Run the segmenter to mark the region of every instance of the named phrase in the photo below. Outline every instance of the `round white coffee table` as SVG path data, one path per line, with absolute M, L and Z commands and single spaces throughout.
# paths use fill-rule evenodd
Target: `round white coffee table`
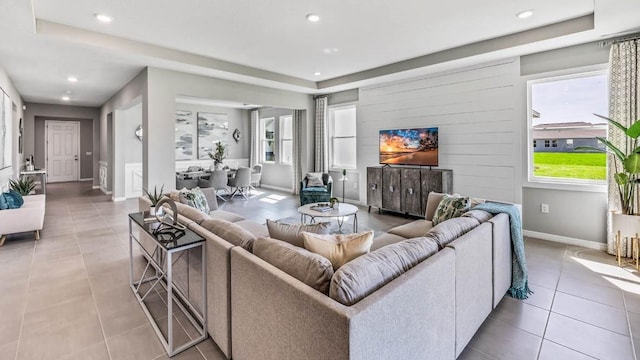
M 313 207 L 318 206 L 319 203 L 313 203 L 304 205 L 298 208 L 298 211 L 301 215 L 301 222 L 306 223 L 306 216 L 310 217 L 310 222 L 315 224 L 315 218 L 336 218 L 341 233 L 342 229 L 342 226 L 346 218 L 353 215 L 353 230 L 356 234 L 358 226 L 357 217 L 358 208 L 355 206 L 350 204 L 342 203 L 337 204 L 333 209 L 326 211 L 317 211 L 312 209 Z

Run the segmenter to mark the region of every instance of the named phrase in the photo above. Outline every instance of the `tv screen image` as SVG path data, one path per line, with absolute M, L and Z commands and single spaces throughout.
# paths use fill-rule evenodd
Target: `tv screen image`
M 380 130 L 379 137 L 379 155 L 381 164 L 411 165 L 434 166 L 438 165 L 438 127 L 431 127 L 429 128 L 395 129 L 391 130 Z

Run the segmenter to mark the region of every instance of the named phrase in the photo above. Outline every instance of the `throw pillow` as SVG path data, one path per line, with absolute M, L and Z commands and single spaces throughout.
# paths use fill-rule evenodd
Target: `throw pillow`
M 325 294 L 329 294 L 329 288 L 334 271 L 331 262 L 322 256 L 280 240 L 262 237 L 255 240 L 253 247 L 253 254 L 309 286 Z
M 14 190 L 10 190 L 0 195 L 1 198 L 2 196 L 2 200 L 0 200 L 0 209 L 16 209 L 21 207 L 24 203 L 23 197 L 19 193 Z
M 307 173 L 306 177 L 307 179 L 307 187 L 321 187 L 325 186 L 325 185 L 322 179 L 322 173 Z
M 301 232 L 307 232 L 321 234 L 329 234 L 330 223 L 326 222 L 314 224 L 289 224 L 281 223 L 267 219 L 267 226 L 270 238 L 281 240 L 304 249 L 304 240 Z
M 346 263 L 356 258 L 361 255 L 368 253 L 373 242 L 374 231 L 365 232 L 345 235 L 338 234 L 334 235 L 324 234 L 318 234 L 303 232 L 304 244 L 305 248 L 310 251 L 328 258 L 332 263 L 334 270 Z
M 181 196 L 181 202 L 186 204 L 199 210 L 206 214 L 209 214 L 210 210 L 206 197 L 199 187 L 189 190 L 181 190 L 180 194 Z
M 432 223 L 434 226 L 448 219 L 461 216 L 465 212 L 469 210 L 469 197 L 464 197 L 458 196 L 445 194 L 439 204 L 434 214 L 432 219 Z

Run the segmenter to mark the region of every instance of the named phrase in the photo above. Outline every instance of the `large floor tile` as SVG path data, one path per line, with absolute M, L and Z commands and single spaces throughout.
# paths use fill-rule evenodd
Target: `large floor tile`
M 520 329 L 541 337 L 543 336 L 549 314 L 549 311 L 537 307 L 509 297 L 505 297 L 494 311 L 489 316 L 493 318 L 514 326 Z
M 551 313 L 545 338 L 558 344 L 596 358 L 605 360 L 608 359 L 614 360 L 633 359 L 634 357 L 630 338 L 605 329 L 557 314 Z
M 107 344 L 112 360 L 131 359 L 154 359 L 164 354 L 164 349 L 151 325 L 147 324 L 142 326 L 108 339 Z
M 521 301 L 526 303 L 546 310 L 550 310 L 552 305 L 553 299 L 555 294 L 555 290 L 533 284 L 529 283 L 529 287 L 532 292 L 533 290 L 533 294 L 530 294 L 528 298 Z
M 458 356 L 457 360 L 495 360 L 495 358 L 486 354 L 483 353 L 469 346 L 465 348 L 465 350 Z
M 543 342 L 538 360 L 592 360 L 596 358 L 594 358 L 547 340 L 544 340 Z
M 628 336 L 629 334 L 626 312 L 621 309 L 595 302 L 560 292 L 558 292 L 555 297 L 552 309 L 553 312 L 578 320 Z
M 616 307 L 620 309 L 625 309 L 622 291 L 618 289 L 588 283 L 568 276 L 560 279 L 557 290 L 568 294 L 607 305 Z
M 489 317 L 483 324 L 471 341 L 469 345 L 481 352 L 489 355 L 497 359 L 518 359 L 522 360 L 531 359 L 537 359 L 538 352 L 542 338 L 529 333 L 501 321 Z

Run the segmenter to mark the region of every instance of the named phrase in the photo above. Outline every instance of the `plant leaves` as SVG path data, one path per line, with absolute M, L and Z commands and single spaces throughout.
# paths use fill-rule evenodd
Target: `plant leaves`
M 629 182 L 629 178 L 627 174 L 625 173 L 616 173 L 615 175 L 614 173 L 614 178 L 617 184 L 620 185 L 624 186 L 625 185 Z
M 640 173 L 640 154 L 635 153 L 631 154 L 630 154 L 624 162 L 624 167 L 626 171 L 633 174 L 637 174 Z
M 596 114 L 592 114 L 607 121 L 613 125 L 617 127 L 621 130 L 626 134 L 628 130 L 629 129 L 618 122 L 614 120 L 609 118 L 602 115 Z
M 630 137 L 634 139 L 637 139 L 640 135 L 640 121 L 636 121 L 630 126 L 626 132 L 626 134 Z

